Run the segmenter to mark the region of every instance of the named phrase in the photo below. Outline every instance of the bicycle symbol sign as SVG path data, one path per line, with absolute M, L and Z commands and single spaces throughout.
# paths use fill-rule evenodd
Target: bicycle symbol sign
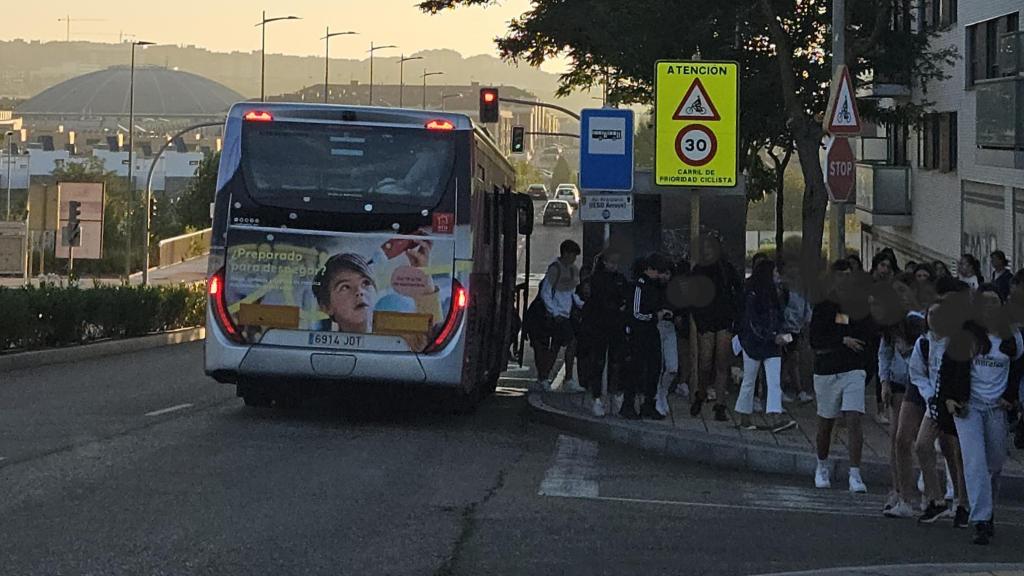
M 685 127 L 678 132 L 675 143 L 676 153 L 681 161 L 690 166 L 703 166 L 714 159 L 718 147 L 717 140 L 713 132 L 705 126 L 693 124 Z

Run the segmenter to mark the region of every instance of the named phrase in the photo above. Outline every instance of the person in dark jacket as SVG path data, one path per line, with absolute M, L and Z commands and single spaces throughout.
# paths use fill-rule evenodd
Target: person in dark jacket
M 582 358 L 581 377 L 584 385 L 590 392 L 593 399 L 592 410 L 595 416 L 603 417 L 610 408 L 614 413 L 621 409 L 622 395 L 618 390 L 620 370 L 625 354 L 625 311 L 628 283 L 624 275 L 619 271 L 621 258 L 617 252 L 609 250 L 596 256 L 592 274 L 589 279 L 589 293 L 582 310 L 581 343 L 586 343 L 586 355 Z M 612 399 L 609 407 L 603 395 L 603 376 L 607 365 L 608 393 Z
M 739 338 L 743 352 L 743 382 L 734 408 L 740 415 L 740 427 L 751 430 L 756 429 L 749 419 L 753 409 L 753 400 L 757 376 L 763 364 L 767 388 L 766 414 L 772 419 L 772 431 L 779 432 L 794 427 L 795 422 L 783 416 L 781 382 L 781 347 L 792 340 L 792 335 L 782 333 L 782 304 L 780 300 L 775 262 L 767 258 L 758 262 L 748 282 L 745 297 L 745 307 L 739 331 Z
M 1005 253 L 1000 250 L 995 250 L 990 255 L 990 262 L 992 269 L 992 278 L 991 282 L 999 296 L 1004 302 L 1008 300 L 1010 294 L 1013 275 L 1008 268 L 1008 262 Z
M 814 306 L 810 328 L 810 344 L 815 353 L 814 366 L 814 384 L 817 403 L 818 425 L 816 442 L 818 462 L 815 477 L 816 488 L 827 488 L 831 487 L 829 457 L 834 421 L 841 413 L 845 419 L 849 436 L 848 442 L 850 463 L 849 488 L 852 492 L 867 492 L 860 473 L 863 439 L 861 418 L 865 410 L 865 369 L 867 365 L 866 344 L 873 331 L 863 286 L 854 280 L 848 260 L 839 260 L 832 265 L 831 290 L 827 298 Z
M 1016 405 L 1018 390 L 1013 375 L 1020 375 L 1015 365 L 1019 361 L 1024 350 L 1020 332 L 1010 325 L 997 289 L 993 284 L 979 286 L 977 294 L 980 309 L 978 321 L 969 325 L 966 332 L 970 337 L 966 345 L 970 348 L 966 361 L 944 360 L 941 375 L 942 386 L 938 390 L 938 408 L 952 414 L 960 444 L 967 493 L 970 505 L 970 523 L 975 526 L 974 544 L 988 544 L 994 534 L 993 511 L 1001 472 L 1008 453 L 1008 411 Z
M 625 379 L 627 384 L 620 416 L 629 419 L 646 418 L 660 420 L 666 417 L 656 410 L 655 402 L 663 361 L 660 333 L 656 324 L 662 320 L 671 319 L 672 315 L 668 309 L 664 294 L 664 285 L 670 276 L 670 263 L 658 253 L 646 257 L 640 267 L 642 271 L 636 279 L 632 297 L 627 304 L 630 313 L 626 327 L 632 376 Z M 644 393 L 644 402 L 639 415 L 635 409 L 635 400 L 638 392 Z
M 732 359 L 731 341 L 738 311 L 742 305 L 742 289 L 740 276 L 732 265 L 722 257 L 720 241 L 713 237 L 706 237 L 702 243 L 702 261 L 692 269 L 692 279 L 703 279 L 692 283 L 695 303 L 692 313 L 697 327 L 699 352 L 698 389 L 691 400 L 691 415 L 696 416 L 700 414 L 704 401 L 714 401 L 714 418 L 719 421 L 728 421 L 725 403 L 726 393 L 726 384 Z

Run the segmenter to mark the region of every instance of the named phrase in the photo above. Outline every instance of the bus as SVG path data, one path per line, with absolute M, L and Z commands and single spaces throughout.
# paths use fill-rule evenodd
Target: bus
M 233 385 L 247 406 L 291 404 L 312 392 L 354 384 L 415 386 L 449 390 L 451 401 L 471 406 L 495 389 L 499 376 L 506 369 L 513 337 L 519 238 L 533 230 L 532 201 L 515 191 L 515 171 L 489 135 L 463 114 L 371 107 L 282 103 L 239 103 L 232 107 L 227 117 L 213 209 L 213 236 L 209 268 L 205 370 L 216 381 Z

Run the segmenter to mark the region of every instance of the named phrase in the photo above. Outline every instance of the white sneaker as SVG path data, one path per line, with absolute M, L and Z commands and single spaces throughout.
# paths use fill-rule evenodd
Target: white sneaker
M 910 504 L 900 498 L 895 505 L 884 512 L 884 516 L 892 518 L 913 518 L 915 514 Z
M 819 463 L 816 470 L 815 479 L 815 487 L 821 489 L 826 489 L 831 487 L 830 474 L 828 467 Z
M 801 391 L 798 395 L 797 398 L 800 403 L 807 403 L 811 402 L 815 399 L 813 394 L 809 393 L 805 391 Z
M 592 410 L 592 414 L 596 417 L 601 418 L 605 416 L 606 412 L 604 403 L 601 398 L 597 398 L 593 400 Z
M 677 386 L 675 393 L 682 398 L 688 399 L 690 395 L 689 390 L 688 384 L 684 382 L 680 382 Z
M 865 484 L 862 480 L 859 471 L 854 469 L 851 469 L 849 477 L 849 490 L 853 493 L 867 493 L 867 488 Z
M 787 393 L 783 393 L 782 398 L 783 403 L 793 403 L 794 401 L 794 397 Z
M 581 386 L 577 383 L 575 379 L 564 379 L 560 391 L 564 393 L 581 393 L 587 390 Z
M 542 391 L 552 392 L 556 391 L 553 385 L 553 382 L 549 379 L 545 379 L 540 381 L 538 385 Z
M 664 416 L 668 415 L 670 410 L 668 402 L 666 398 L 659 394 L 656 399 L 655 407 L 658 412 Z
M 707 401 L 712 402 L 718 401 L 717 400 L 717 395 L 716 390 L 712 388 L 707 390 Z
M 619 414 L 621 410 L 624 403 L 624 395 L 620 393 L 612 396 L 611 403 L 611 414 Z
M 764 405 L 763 401 L 759 398 L 755 397 L 753 403 L 753 408 L 754 412 L 759 413 L 764 413 Z

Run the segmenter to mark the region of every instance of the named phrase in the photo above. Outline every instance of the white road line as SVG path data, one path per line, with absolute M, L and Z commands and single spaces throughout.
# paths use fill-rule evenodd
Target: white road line
M 538 491 L 538 495 L 545 496 L 584 498 L 598 498 L 599 486 L 597 480 L 596 459 L 598 451 L 598 443 L 560 434 L 553 457 L 553 462 L 547 471 Z
M 145 416 L 157 416 L 180 410 L 192 407 L 194 405 L 190 403 L 186 403 L 146 413 Z

